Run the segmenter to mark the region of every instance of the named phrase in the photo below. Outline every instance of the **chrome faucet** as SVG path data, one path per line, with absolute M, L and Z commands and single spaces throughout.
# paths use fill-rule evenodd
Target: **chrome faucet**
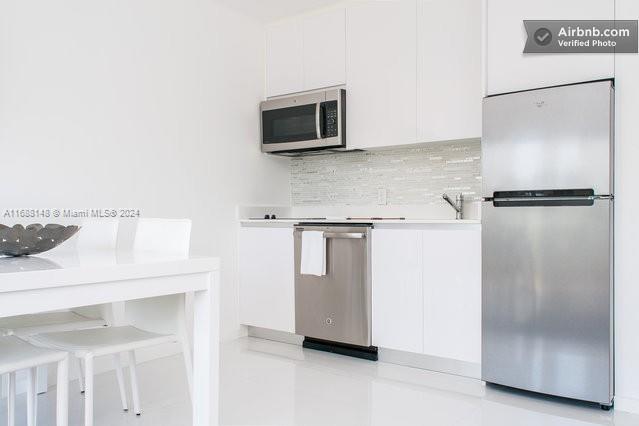
M 442 197 L 449 204 L 455 209 L 456 213 L 456 219 L 459 220 L 463 219 L 463 200 L 464 202 L 463 194 L 461 193 L 456 196 L 456 200 L 454 203 L 452 200 L 445 192 Z

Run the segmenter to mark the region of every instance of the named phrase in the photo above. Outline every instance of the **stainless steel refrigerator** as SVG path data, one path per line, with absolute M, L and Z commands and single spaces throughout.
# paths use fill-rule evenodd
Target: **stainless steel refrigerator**
M 604 408 L 611 407 L 614 393 L 613 362 L 613 173 L 614 85 L 612 79 L 511 93 L 486 97 L 483 105 L 482 167 L 483 171 L 482 242 L 482 379 L 487 382 L 553 395 L 599 403 Z

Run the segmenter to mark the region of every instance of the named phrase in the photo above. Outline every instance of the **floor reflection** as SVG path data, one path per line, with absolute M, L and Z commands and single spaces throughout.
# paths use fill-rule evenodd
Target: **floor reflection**
M 484 385 L 475 380 L 389 364 L 364 361 L 308 350 L 296 346 L 256 339 L 246 338 L 223 344 L 221 370 L 221 424 L 239 426 L 277 425 L 320 426 L 553 426 L 579 426 L 600 425 L 639 426 L 639 416 L 621 412 L 603 412 L 598 407 L 535 396 Z M 138 369 L 143 415 L 139 417 L 121 411 L 117 384 L 113 371 L 96 376 L 95 426 L 188 426 L 191 413 L 183 364 L 180 354 L 141 364 Z M 53 387 L 48 393 L 39 396 L 38 426 L 54 426 L 55 392 Z M 83 425 L 83 398 L 74 382 L 70 388 L 70 425 Z M 17 398 L 17 426 L 26 426 L 26 411 L 24 393 Z M 6 418 L 6 399 L 0 399 L 0 419 Z
M 533 426 L 639 425 L 639 416 L 621 412 L 604 412 L 598 406 L 535 395 L 495 386 L 486 386 L 477 380 L 379 362 L 377 363 L 309 350 L 296 346 L 252 338 L 247 338 L 225 346 L 223 353 L 222 412 L 223 425 L 357 425 L 512 426 Z

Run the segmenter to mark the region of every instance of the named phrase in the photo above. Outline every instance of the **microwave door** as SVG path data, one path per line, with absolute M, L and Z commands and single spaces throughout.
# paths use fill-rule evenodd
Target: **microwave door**
M 266 152 L 283 150 L 307 148 L 308 142 L 317 140 L 320 133 L 320 102 L 293 106 L 262 111 L 262 146 Z

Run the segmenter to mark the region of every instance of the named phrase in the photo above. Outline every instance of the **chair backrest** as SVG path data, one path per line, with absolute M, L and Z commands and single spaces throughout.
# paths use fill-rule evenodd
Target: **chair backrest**
M 116 250 L 118 239 L 119 219 L 84 219 L 81 224 L 81 228 L 74 237 L 76 240 L 74 246 L 77 257 L 82 264 L 89 265 L 95 262 L 100 265 L 111 264 L 116 264 Z M 107 317 L 110 321 L 113 314 L 113 305 L 97 305 L 74 308 L 73 311 L 80 314 L 91 317 Z
M 82 222 L 81 228 L 78 233 L 78 237 L 76 247 L 78 251 L 85 250 L 113 250 L 116 248 L 118 235 L 119 223 L 118 219 L 106 219 L 102 220 L 88 219 Z
M 190 219 L 171 219 L 149 218 L 138 219 L 138 223 L 133 246 L 134 251 L 142 251 L 169 254 L 182 255 L 186 256 L 189 252 L 191 228 L 192 224 Z
M 173 219 L 145 218 L 138 221 L 133 247 L 134 251 L 181 256 L 187 257 L 189 253 L 191 226 L 191 219 Z M 177 333 L 179 327 L 184 320 L 185 312 L 185 305 L 184 294 L 145 299 L 126 302 L 125 311 L 127 323 L 148 331 L 163 333 Z
M 119 221 L 116 219 L 106 219 L 102 220 L 96 219 L 85 219 L 80 222 L 76 221 L 70 222 L 71 221 L 59 220 L 63 224 L 72 224 L 81 226 L 80 230 L 74 235 L 66 241 L 54 248 L 51 252 L 60 253 L 64 253 L 67 257 L 80 251 L 115 250 L 118 239 Z

